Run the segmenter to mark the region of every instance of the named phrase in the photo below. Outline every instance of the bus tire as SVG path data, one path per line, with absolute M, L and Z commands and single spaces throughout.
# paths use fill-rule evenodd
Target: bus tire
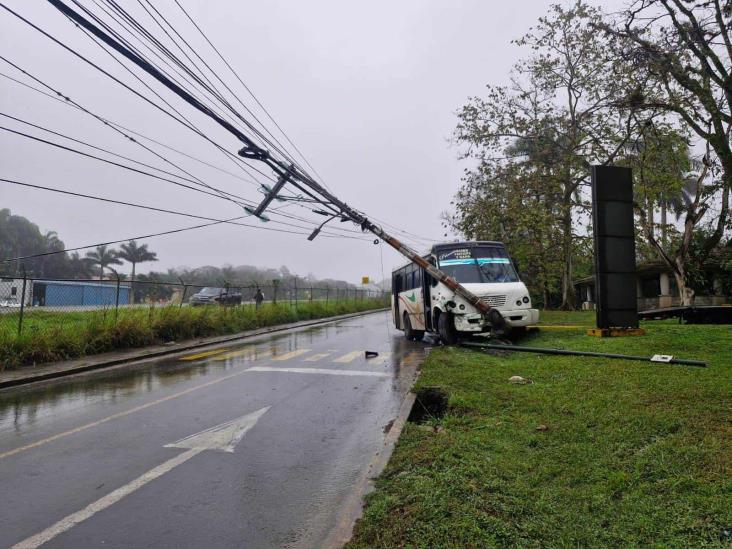
M 444 312 L 439 315 L 438 324 L 438 331 L 442 342 L 446 345 L 451 345 L 457 343 L 458 339 L 458 334 L 454 322 L 454 315 L 448 312 Z
M 416 337 L 417 333 L 412 327 L 409 315 L 405 312 L 403 316 L 403 322 L 405 338 L 411 341 L 416 341 Z

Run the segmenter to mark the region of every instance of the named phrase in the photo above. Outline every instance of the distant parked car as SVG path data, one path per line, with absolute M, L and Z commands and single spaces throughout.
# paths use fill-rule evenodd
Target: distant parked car
M 194 306 L 211 304 L 230 305 L 237 305 L 242 303 L 242 296 L 240 292 L 230 289 L 211 287 L 206 287 L 190 297 L 190 304 Z
M 0 308 L 20 308 L 21 305 L 16 297 L 7 297 L 0 300 Z

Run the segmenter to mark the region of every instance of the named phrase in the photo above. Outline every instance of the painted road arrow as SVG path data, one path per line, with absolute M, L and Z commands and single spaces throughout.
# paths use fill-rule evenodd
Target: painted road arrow
M 252 413 L 205 430 L 165 446 L 186 449 L 186 451 L 148 471 L 136 479 L 90 504 L 85 508 L 62 519 L 43 531 L 14 545 L 13 549 L 25 549 L 36 548 L 91 517 L 95 514 L 109 507 L 123 498 L 206 450 L 218 451 L 232 453 L 244 435 L 256 424 L 259 419 L 270 407 L 266 407 Z

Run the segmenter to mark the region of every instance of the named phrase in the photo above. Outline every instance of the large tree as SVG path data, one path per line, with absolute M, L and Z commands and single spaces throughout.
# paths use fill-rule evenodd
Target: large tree
M 730 35 L 732 4 L 729 0 L 636 0 L 611 23 L 599 22 L 596 26 L 612 38 L 612 52 L 630 66 L 635 83 L 633 87 L 626 90 L 626 104 L 638 112 L 647 111 L 664 112 L 681 120 L 699 139 L 706 150 L 701 171 L 683 196 L 687 199 L 683 222 L 682 254 L 670 254 L 656 241 L 659 252 L 678 277 L 685 276 L 679 257 L 687 257 L 694 238 L 694 228 L 703 221 L 710 227 L 696 247 L 701 260 L 720 244 L 729 225 L 730 190 L 732 186 L 732 148 L 730 144 L 730 131 L 732 127 L 732 39 Z M 683 296 L 687 304 L 694 300 L 692 293 Z
M 588 182 L 591 165 L 610 163 L 616 158 L 637 126 L 637 121 L 631 110 L 617 107 L 617 97 L 624 87 L 622 79 L 610 76 L 619 74 L 618 61 L 610 55 L 605 37 L 594 28 L 601 23 L 601 12 L 580 1 L 568 9 L 554 4 L 547 16 L 540 19 L 536 27 L 515 43 L 530 48 L 531 54 L 515 66 L 511 84 L 507 86 L 489 86 L 485 98 L 473 98 L 459 113 L 459 122 L 455 135 L 457 142 L 467 146 L 468 154 L 482 164 L 520 164 L 543 182 L 542 199 L 550 202 L 544 209 L 555 211 L 558 222 L 546 225 L 552 229 L 551 239 L 559 245 L 556 254 L 562 259 L 561 272 L 562 307 L 574 308 L 573 261 L 577 238 L 582 236 L 576 229 L 580 212 L 588 206 L 581 188 Z M 516 213 L 513 209 L 498 214 L 509 221 Z M 522 192 L 519 185 L 514 191 Z

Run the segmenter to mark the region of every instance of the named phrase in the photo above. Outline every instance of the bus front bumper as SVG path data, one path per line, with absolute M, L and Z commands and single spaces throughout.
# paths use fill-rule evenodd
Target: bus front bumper
M 536 309 L 517 309 L 513 310 L 499 310 L 504 319 L 508 327 L 513 328 L 532 325 L 538 323 L 539 319 L 539 311 Z M 458 331 L 465 332 L 482 332 L 490 328 L 490 323 L 485 320 L 480 314 L 469 314 L 465 315 L 455 315 L 455 326 Z

